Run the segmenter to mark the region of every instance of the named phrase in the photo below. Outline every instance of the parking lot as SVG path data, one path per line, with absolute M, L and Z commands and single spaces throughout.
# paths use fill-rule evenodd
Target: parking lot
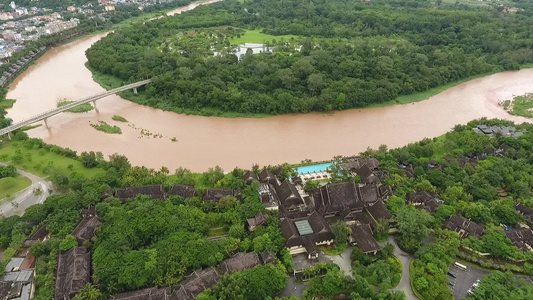
M 449 269 L 449 273 L 453 274 L 456 278 L 448 274 L 448 279 L 453 285 L 449 286 L 453 289 L 453 295 L 455 299 L 462 299 L 468 297 L 468 291 L 477 280 L 482 278 L 482 277 L 489 272 L 468 266 L 468 270 L 464 271 L 453 265 Z

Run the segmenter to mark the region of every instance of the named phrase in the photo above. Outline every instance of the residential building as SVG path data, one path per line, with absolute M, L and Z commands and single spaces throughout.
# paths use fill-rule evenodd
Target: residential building
M 412 205 L 420 209 L 425 210 L 430 213 L 435 213 L 437 209 L 441 204 L 441 200 L 438 199 L 438 195 L 434 193 L 430 193 L 426 191 L 420 191 L 418 192 L 414 192 L 407 194 L 407 203 Z
M 349 239 L 352 244 L 357 246 L 360 249 L 366 254 L 376 254 L 380 249 L 379 245 L 375 239 L 372 234 L 373 234 L 372 229 L 369 224 L 362 224 L 364 225 L 351 226 L 352 232 L 350 235 Z
M 65 300 L 73 298 L 76 295 L 84 288 L 86 284 L 90 282 L 91 264 L 91 255 L 88 249 L 84 247 L 75 247 L 68 251 L 60 253 L 58 258 L 54 300 Z
M 283 218 L 281 221 L 281 228 L 282 234 L 286 241 L 286 247 L 292 255 L 300 253 L 306 253 L 309 259 L 314 259 L 318 257 L 318 246 L 323 245 L 331 245 L 334 241 L 335 238 L 329 227 L 329 225 L 323 217 L 318 212 L 314 212 L 306 218 L 297 219 L 295 220 L 287 218 Z
M 254 267 L 261 264 L 261 262 L 258 254 L 254 252 L 240 252 L 232 257 L 225 260 L 220 263 L 221 270 L 225 273 L 231 273 L 237 271 L 243 271 Z
M 505 230 L 505 235 L 512 241 L 513 245 L 523 251 L 533 251 L 533 232 L 531 229 L 527 228 L 520 228 L 516 229 Z
M 268 220 L 268 216 L 261 212 L 259 212 L 255 217 L 247 219 L 248 226 L 248 230 L 251 232 L 256 230 L 255 229 L 259 226 L 267 225 Z
M 456 215 L 452 216 L 443 222 L 443 227 L 449 230 L 454 231 L 459 233 L 460 238 L 466 238 L 472 236 L 479 238 L 481 237 L 484 231 L 484 226 L 476 223 L 472 221 L 461 216 L 461 213 Z

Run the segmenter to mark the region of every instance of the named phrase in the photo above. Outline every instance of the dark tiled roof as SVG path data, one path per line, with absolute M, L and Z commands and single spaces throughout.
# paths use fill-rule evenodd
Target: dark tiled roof
M 523 215 L 526 216 L 533 216 L 533 210 L 530 208 L 520 203 L 518 203 L 515 205 L 515 209 Z
M 170 300 L 191 300 L 195 299 L 198 295 L 207 289 L 210 288 L 216 284 L 220 278 L 220 274 L 215 267 L 210 267 L 205 269 L 199 270 L 194 272 L 190 275 L 178 285 L 175 292 L 171 296 Z
M 276 192 L 281 203 L 281 204 L 287 208 L 292 208 L 297 207 L 304 204 L 303 200 L 295 186 L 289 181 L 284 181 L 280 186 L 276 188 Z
M 96 211 L 96 207 L 94 206 L 90 206 L 87 208 L 85 208 L 81 210 L 81 215 L 83 218 L 88 217 L 96 216 L 97 215 Z
M 216 202 L 220 201 L 220 199 L 226 196 L 232 196 L 238 199 L 239 201 L 241 198 L 241 191 L 237 190 L 216 189 L 206 189 L 204 192 L 203 201 L 210 202 Z
M 352 219 L 357 223 L 355 224 L 372 224 L 372 222 L 367 213 L 363 212 L 355 212 L 351 214 Z
M 55 295 L 54 299 L 57 300 L 69 299 L 78 294 L 80 290 L 84 288 L 86 284 L 90 282 L 91 260 L 91 255 L 87 248 L 83 247 L 75 247 L 68 251 L 59 254 L 57 268 L 57 274 L 55 286 Z
M 114 196 L 118 198 L 123 201 L 137 197 L 139 195 L 147 195 L 154 199 L 163 200 L 165 199 L 164 190 L 162 185 L 151 185 L 149 186 L 135 187 L 131 187 L 115 191 Z
M 377 178 L 369 167 L 365 164 L 360 167 L 361 168 L 355 169 L 355 173 L 360 177 L 362 182 L 365 183 L 375 183 L 380 181 L 379 178 Z
M 40 228 L 35 231 L 36 232 L 32 234 L 29 239 L 34 240 L 42 240 L 48 235 L 48 231 L 46 230 L 46 226 L 41 226 Z
M 380 250 L 380 247 L 376 240 L 374 239 L 370 225 L 366 224 L 364 225 L 359 225 L 352 228 L 352 232 L 351 236 L 357 245 L 357 247 L 361 249 L 364 253 L 368 253 Z
M 252 171 L 248 171 L 240 178 L 243 180 L 248 184 L 249 184 L 254 180 L 259 180 L 259 178 L 257 174 L 256 174 Z
M 365 203 L 365 206 L 371 204 L 375 203 L 380 199 L 378 195 L 379 195 L 378 187 L 374 185 L 369 185 L 365 186 L 359 187 L 361 200 Z
M 334 236 L 330 229 L 329 225 L 319 213 L 314 212 L 307 217 L 296 220 L 285 218 L 281 219 L 281 228 L 282 234 L 286 241 L 286 247 L 290 248 L 296 246 L 303 246 L 307 249 L 316 248 L 316 246 L 311 246 L 310 242 L 317 243 L 334 240 Z M 312 235 L 300 236 L 299 232 L 294 223 L 295 221 L 299 221 L 302 220 L 308 220 L 309 224 L 313 231 Z
M 314 234 L 317 238 L 317 241 L 320 242 L 329 240 L 333 240 L 335 238 L 328 224 L 325 220 L 319 213 L 315 212 L 313 212 L 308 218 L 309 223 L 311 226 L 313 230 Z
M 145 288 L 147 289 L 138 290 L 130 292 L 118 294 L 114 295 L 109 298 L 112 300 L 154 300 L 160 298 L 162 293 L 165 299 L 170 292 L 170 288 Z
M 167 195 L 170 196 L 178 196 L 184 198 L 190 198 L 195 196 L 196 194 L 196 190 L 194 187 L 186 185 L 178 184 L 174 184 L 168 192 Z
M 443 222 L 443 227 L 452 231 L 460 232 L 460 238 L 466 238 L 469 236 L 481 237 L 484 230 L 484 226 L 471 221 L 463 217 L 459 214 L 452 216 Z
M 426 191 L 420 191 L 415 193 L 415 192 L 407 194 L 407 199 L 408 203 L 412 204 L 433 214 L 440 205 L 435 199 L 439 197 L 435 194 L 433 194 Z
M 296 246 L 301 245 L 301 241 L 300 241 L 298 232 L 294 224 L 293 220 L 286 218 L 285 218 L 281 220 L 280 229 L 281 227 L 282 234 L 286 241 L 286 247 L 290 248 Z
M 96 216 L 92 216 L 92 217 L 83 218 L 78 224 L 74 230 L 73 229 L 72 235 L 78 239 L 78 241 L 81 241 L 90 240 L 96 236 L 96 228 L 102 223 L 100 219 Z
M 381 219 L 387 219 L 387 220 L 392 218 L 392 215 L 382 200 L 379 200 L 371 206 L 366 207 L 366 208 L 368 212 L 371 216 L 373 218 L 376 220 Z
M 275 187 L 277 184 L 277 180 L 275 176 L 268 168 L 264 168 L 260 174 L 258 174 L 259 181 L 262 183 L 269 183 L 274 185 Z
M 273 251 L 269 250 L 266 250 L 261 253 L 261 260 L 263 264 L 276 264 L 277 259 Z
M 245 253 L 241 252 L 232 257 L 222 261 L 220 265 L 223 272 L 230 273 L 236 271 L 241 271 L 249 269 L 261 264 L 259 257 L 256 252 L 251 252 Z
M 520 229 L 516 229 L 506 230 L 505 232 L 506 236 L 512 241 L 515 246 L 524 251 L 528 251 L 533 245 L 533 232 L 531 229 L 525 228 L 518 228 Z
M 362 158 L 352 157 L 354 158 L 349 158 L 345 159 L 345 162 L 341 163 L 341 166 L 352 169 L 358 169 L 365 165 L 372 170 L 376 170 L 379 169 L 380 165 L 379 161 L 377 159 L 373 158 Z
M 360 198 L 360 194 L 357 192 L 358 188 L 354 182 L 345 182 L 343 183 L 329 184 L 322 187 L 314 194 L 315 204 L 315 209 L 321 213 L 324 214 L 340 213 L 346 210 L 350 211 L 355 210 L 361 210 L 364 205 Z
M 269 217 L 261 212 L 260 212 L 253 218 L 247 219 L 248 225 L 250 227 L 254 226 L 266 225 Z

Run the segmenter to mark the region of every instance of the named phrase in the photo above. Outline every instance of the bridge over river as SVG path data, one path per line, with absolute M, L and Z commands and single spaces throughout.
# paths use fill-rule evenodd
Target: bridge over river
M 145 80 L 133 83 L 114 89 L 110 90 L 94 95 L 85 98 L 71 103 L 58 108 L 53 109 L 31 117 L 16 123 L 0 130 L 0 136 L 7 134 L 13 131 L 43 120 L 47 126 L 47 119 L 53 116 L 78 106 L 91 102 L 92 102 L 96 110 L 96 101 L 107 96 L 131 89 L 134 89 L 135 93 L 138 87 L 145 85 L 151 82 L 151 79 Z

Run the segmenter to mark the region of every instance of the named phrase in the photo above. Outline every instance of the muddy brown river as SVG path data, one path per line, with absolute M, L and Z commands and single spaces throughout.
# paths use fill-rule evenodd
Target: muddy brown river
M 491 118 L 503 118 L 519 122 L 528 121 L 524 118 L 510 116 L 498 105 L 498 101 L 533 91 L 533 68 L 518 71 L 504 72 L 466 82 L 421 102 L 370 109 L 353 109 L 339 112 L 276 116 L 267 118 L 224 118 L 181 115 L 132 103 L 115 95 L 97 101 L 98 110 L 85 113 L 63 113 L 48 119 L 49 128 L 42 126 L 28 131 L 29 136 L 41 138 L 46 142 L 79 151 L 100 151 L 107 155 L 115 153 L 126 155 L 132 164 L 155 168 L 165 166 L 172 170 L 182 166 L 195 171 L 203 171 L 210 167 L 218 165 L 228 171 L 235 167 L 250 168 L 255 162 L 261 165 L 276 164 L 284 162 L 297 163 L 304 159 L 327 160 L 336 155 L 355 155 L 369 147 L 375 148 L 384 143 L 390 148 L 398 147 L 428 137 L 436 137 L 448 131 L 455 125 L 485 116 Z M 90 71 L 84 66 L 86 59 L 84 51 L 106 34 L 95 34 L 50 50 L 11 84 L 7 97 L 18 100 L 8 114 L 15 122 L 55 107 L 60 99 L 76 100 L 105 90 L 93 81 Z M 95 130 L 89 124 L 102 121 L 121 127 L 122 135 L 109 134 Z M 113 114 L 123 116 L 129 123 L 112 121 Z M 177 13 L 194 8 L 197 3 L 172 12 Z

